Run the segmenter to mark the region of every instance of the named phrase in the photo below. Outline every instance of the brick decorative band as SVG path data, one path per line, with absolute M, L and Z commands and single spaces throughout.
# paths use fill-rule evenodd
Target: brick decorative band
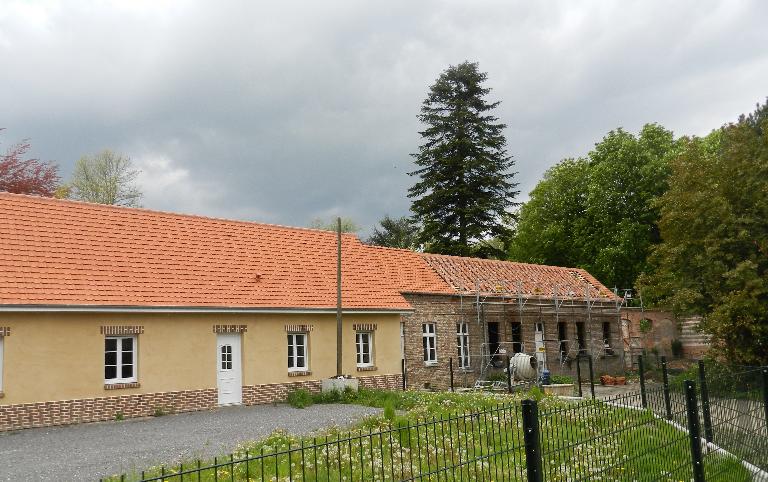
M 289 371 L 288 374 L 289 377 L 291 377 L 306 376 L 311 375 L 311 371 Z
M 28 428 L 114 420 L 119 413 L 126 418 L 152 416 L 159 408 L 167 413 L 175 413 L 211 409 L 217 407 L 217 389 L 207 389 L 139 394 L 121 395 L 93 398 L 8 405 L 0 405 L 0 431 L 14 430 Z
M 11 332 L 11 331 L 10 327 L 0 327 L 0 336 L 7 337 L 5 336 L 10 336 Z
M 82 399 L 6 405 L 0 405 L 0 432 L 28 428 L 114 420 L 118 414 L 126 418 L 151 416 L 161 410 L 166 413 L 175 413 L 215 409 L 218 405 L 218 393 L 216 388 L 192 390 L 119 395 Z M 302 380 L 294 382 L 243 386 L 243 404 L 250 405 L 271 403 L 284 401 L 290 392 L 300 388 L 316 393 L 321 390 L 321 380 Z M 361 376 L 357 378 L 361 387 L 396 390 L 401 388 L 402 378 L 400 374 Z
M 391 374 L 387 375 L 365 376 L 358 377 L 359 385 L 364 388 L 372 389 L 395 390 L 400 390 L 402 387 L 402 374 Z
M 243 333 L 247 332 L 247 325 L 213 325 L 213 332 L 218 334 L 235 333 Z
M 100 334 L 111 336 L 116 335 L 136 335 L 144 333 L 144 326 L 138 325 L 106 325 L 100 327 Z
M 321 389 L 321 381 L 317 380 L 307 380 L 287 383 L 264 384 L 258 385 L 243 386 L 243 404 L 250 405 L 264 404 L 285 401 L 287 397 L 288 393 L 300 389 L 305 389 L 313 393 L 319 393 Z
M 292 332 L 303 333 L 313 331 L 315 325 L 307 324 L 288 324 L 284 326 L 286 332 Z
M 373 323 L 360 323 L 362 324 L 355 323 L 352 328 L 356 331 L 373 331 L 377 330 L 377 324 Z
M 108 384 L 104 384 L 104 389 L 107 390 L 125 389 L 132 388 L 139 388 L 141 383 L 137 382 L 133 382 L 131 383 L 120 383 Z

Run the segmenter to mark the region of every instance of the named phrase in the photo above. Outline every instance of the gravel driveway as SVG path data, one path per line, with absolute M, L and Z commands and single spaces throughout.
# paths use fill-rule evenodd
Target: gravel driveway
M 261 439 L 279 428 L 294 434 L 308 434 L 314 431 L 336 425 L 343 426 L 353 423 L 364 416 L 379 413 L 380 409 L 351 405 L 314 405 L 305 409 L 295 409 L 286 405 L 261 405 L 257 406 L 221 408 L 213 411 L 189 413 L 152 418 L 36 429 L 0 433 L 0 481 L 54 480 L 59 481 L 95 480 L 101 477 L 190 458 L 207 457 L 230 453 L 239 442 Z

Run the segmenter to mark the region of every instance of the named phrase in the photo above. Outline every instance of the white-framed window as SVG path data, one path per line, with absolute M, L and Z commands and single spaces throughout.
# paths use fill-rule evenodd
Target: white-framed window
M 4 336 L 0 336 L 0 392 L 4 391 L 3 390 L 3 371 L 4 343 Z
M 232 370 L 233 366 L 232 355 L 232 345 L 228 344 L 225 344 L 220 346 L 220 369 L 225 371 L 228 370 Z
M 105 383 L 109 384 L 124 383 L 137 382 L 136 369 L 137 338 L 134 336 L 105 337 Z
M 436 344 L 435 323 L 426 323 L 422 324 L 423 356 L 424 363 L 437 363 Z
M 470 367 L 469 345 L 468 323 L 457 323 L 456 326 L 457 331 L 456 336 L 459 368 L 466 369 Z
M 356 332 L 356 347 L 357 367 L 370 367 L 374 366 L 373 359 L 373 341 L 374 337 L 372 332 Z
M 308 351 L 307 342 L 308 335 L 305 333 L 290 333 L 287 335 L 288 347 L 288 371 L 308 371 Z

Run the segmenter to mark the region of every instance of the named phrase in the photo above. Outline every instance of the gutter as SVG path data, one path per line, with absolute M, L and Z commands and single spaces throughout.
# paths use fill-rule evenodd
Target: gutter
M 89 312 L 102 313 L 201 313 L 264 314 L 334 314 L 338 311 L 334 308 L 284 308 L 256 307 L 194 306 L 142 306 L 120 305 L 57 305 L 53 304 L 37 305 L 20 305 L 0 305 L 0 312 L 68 312 L 85 313 Z M 414 312 L 414 308 L 381 309 L 383 308 L 344 308 L 343 312 L 350 314 L 400 314 Z

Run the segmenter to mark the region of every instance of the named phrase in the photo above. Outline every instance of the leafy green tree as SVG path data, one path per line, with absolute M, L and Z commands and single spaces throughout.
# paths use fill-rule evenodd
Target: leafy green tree
M 727 125 L 704 138 L 685 138 L 683 152 L 673 161 L 669 189 L 656 203 L 661 210 L 660 231 L 663 242 L 655 248 L 650 258 L 650 270 L 638 281 L 645 298 L 670 307 L 677 313 L 696 313 L 704 315 L 703 330 L 712 335 L 715 346 L 731 361 L 743 364 L 768 364 L 768 102 L 748 116 L 742 116 L 737 123 Z
M 337 231 L 337 217 L 333 217 L 328 219 L 318 218 L 313 219 L 310 225 L 311 228 L 315 229 L 333 231 Z M 345 233 L 354 233 L 360 230 L 359 226 L 355 221 L 350 218 L 342 217 L 341 220 L 341 231 Z
M 659 211 L 652 201 L 665 192 L 669 173 L 669 158 L 677 152 L 678 146 L 671 132 L 656 124 L 646 124 L 637 136 L 620 129 L 608 133 L 584 159 L 567 159 L 550 169 L 531 193 L 529 202 L 521 208 L 516 233 L 509 251 L 510 258 L 518 261 L 582 267 L 589 271 L 608 286 L 632 287 L 637 277 L 644 270 L 649 248 L 660 240 L 657 226 Z
M 133 166 L 130 158 L 124 157 L 109 150 L 105 150 L 93 156 L 84 156 L 77 161 L 71 181 L 68 186 L 60 191 L 62 195 L 66 194 L 73 199 L 95 203 L 136 207 L 140 206 L 141 192 L 134 182 L 139 173 Z
M 422 105 L 419 120 L 427 126 L 420 133 L 424 142 L 413 156 L 418 169 L 408 174 L 420 178 L 409 190 L 415 220 L 422 225 L 419 241 L 430 252 L 459 255 L 484 255 L 484 248 L 473 249 L 472 245 L 490 237 L 503 237 L 509 234 L 503 218 L 514 204 L 517 183 L 512 182 L 514 174 L 510 170 L 514 163 L 506 150 L 506 140 L 503 135 L 504 126 L 491 112 L 500 102 L 488 102 L 485 98 L 490 91 L 484 84 L 488 74 L 479 71 L 477 63 L 466 62 L 450 67 L 439 76 Z
M 587 234 L 586 204 L 589 180 L 589 162 L 585 159 L 565 159 L 548 170 L 530 194 L 530 200 L 521 207 L 515 236 L 512 241 L 509 253 L 511 259 L 533 263 L 566 266 L 578 266 L 585 260 L 583 241 Z
M 419 246 L 419 227 L 412 219 L 406 216 L 395 218 L 386 215 L 379 223 L 381 228 L 375 227 L 373 232 L 366 242 L 369 244 L 396 248 L 411 249 L 417 249 Z

